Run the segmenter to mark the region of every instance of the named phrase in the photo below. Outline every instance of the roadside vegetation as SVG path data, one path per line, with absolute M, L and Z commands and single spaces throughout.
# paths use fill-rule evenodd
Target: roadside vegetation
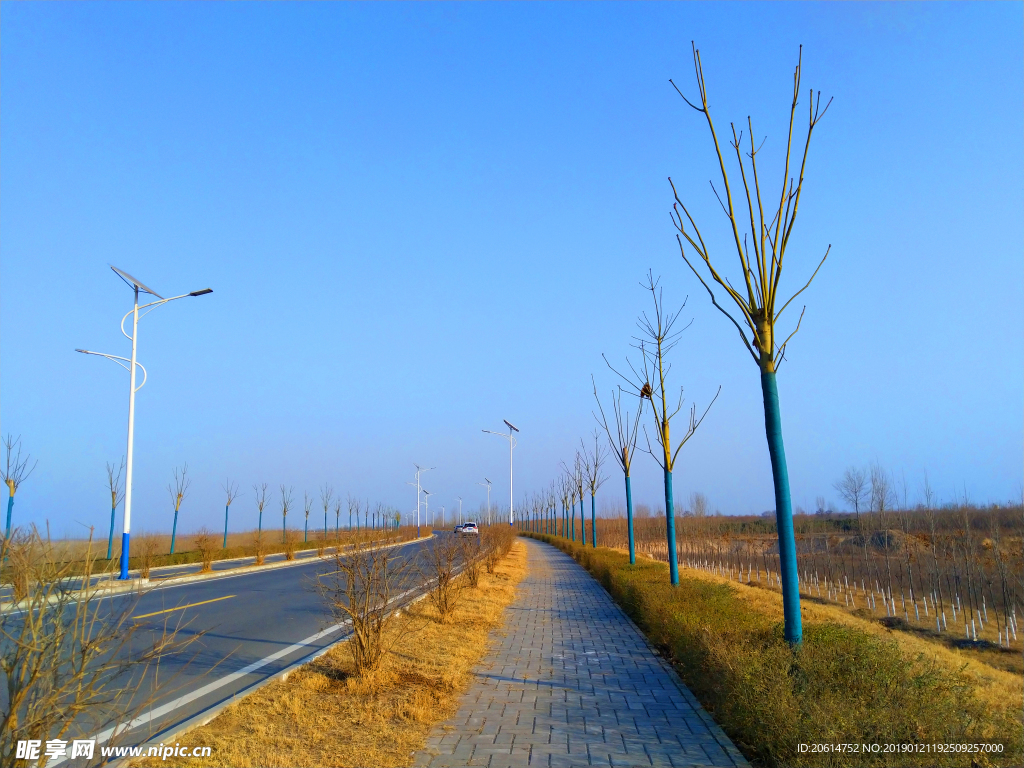
M 486 654 L 488 633 L 500 624 L 504 609 L 514 598 L 516 586 L 526 573 L 526 546 L 515 539 L 509 525 L 484 528 L 477 556 L 485 567 L 477 569 L 475 588 L 465 572 L 451 581 L 459 584 L 459 595 L 445 621 L 432 600 L 424 598 L 396 615 L 377 610 L 378 600 L 394 598 L 396 583 L 383 575 L 389 567 L 402 568 L 389 556 L 380 554 L 345 560 L 344 567 L 362 576 L 371 589 L 346 592 L 345 579 L 336 582 L 339 591 L 326 590 L 330 616 L 354 618 L 362 625 L 358 636 L 339 644 L 313 662 L 260 689 L 225 710 L 211 722 L 174 740 L 182 745 L 212 746 L 211 758 L 182 758 L 182 764 L 190 766 L 400 766 L 412 765 L 415 752 L 424 748 L 431 727 L 456 713 L 460 696 L 468 685 L 470 670 Z M 147 768 L 167 765 L 152 757 L 133 764 Z M 428 577 L 437 566 L 446 569 L 447 554 L 436 564 L 428 562 Z
M 21 611 L 0 611 L 0 766 L 28 765 L 30 761 L 17 758 L 18 741 L 86 739 L 125 721 L 130 721 L 159 697 L 175 689 L 176 675 L 159 674 L 160 660 L 167 655 L 183 653 L 202 633 L 189 633 L 184 640 L 175 627 L 166 624 L 160 631 L 143 630 L 131 619 L 139 595 L 126 595 L 118 601 L 105 600 L 94 590 L 69 589 L 67 578 L 73 561 L 58 557 L 60 550 L 33 528 L 28 531 L 13 530 L 11 536 L 0 539 L 0 557 L 18 577 L 13 581 L 15 595 L 21 602 Z M 36 755 L 38 766 L 46 765 L 46 755 Z M 84 562 L 87 573 L 92 560 L 87 550 Z M 153 686 L 138 684 L 148 674 Z M 117 733 L 108 743 L 117 745 Z
M 549 535 L 529 534 L 564 550 L 590 571 L 673 664 L 682 678 L 748 759 L 767 766 L 1021 765 L 1024 761 L 1021 713 L 1024 702 L 1021 677 L 998 669 L 919 635 L 889 629 L 824 602 L 805 601 L 802 607 L 805 633 L 802 645 L 792 646 L 784 639 L 782 598 L 777 592 L 701 570 L 681 567 L 679 585 L 670 585 L 667 564 L 642 556 L 631 567 L 627 552 L 601 547 L 596 549 Z M 810 754 L 797 751 L 800 743 L 911 744 L 1001 743 L 1002 754 Z

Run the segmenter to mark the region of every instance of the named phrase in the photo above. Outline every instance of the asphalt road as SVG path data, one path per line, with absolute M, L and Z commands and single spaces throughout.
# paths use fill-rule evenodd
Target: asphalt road
M 158 674 L 165 687 L 117 743 L 122 746 L 144 743 L 281 672 L 291 665 L 314 654 L 349 634 L 349 627 L 338 628 L 313 584 L 318 574 L 336 571 L 334 557 L 318 558 L 314 556 L 289 567 L 205 579 L 180 585 L 156 586 L 140 597 L 118 596 L 107 598 L 115 610 L 123 610 L 134 599 L 131 614 L 141 627 L 133 644 L 140 648 L 166 628 L 177 628 L 179 639 L 195 638 L 185 651 L 163 658 Z M 437 539 L 400 544 L 392 553 L 417 560 Z M 125 681 L 143 699 L 152 689 L 153 669 L 142 680 Z M 411 600 L 422 592 L 422 587 L 402 601 Z

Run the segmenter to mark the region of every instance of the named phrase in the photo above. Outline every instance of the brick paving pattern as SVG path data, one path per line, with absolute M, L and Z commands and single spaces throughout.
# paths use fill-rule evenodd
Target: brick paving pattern
M 456 716 L 431 732 L 426 751 L 416 754 L 416 766 L 487 766 L 491 768 L 538 766 L 747 766 L 745 759 L 667 664 L 654 653 L 642 634 L 595 580 L 571 558 L 550 545 L 523 538 L 528 548 L 530 569 L 487 657 L 474 671 L 475 679 Z

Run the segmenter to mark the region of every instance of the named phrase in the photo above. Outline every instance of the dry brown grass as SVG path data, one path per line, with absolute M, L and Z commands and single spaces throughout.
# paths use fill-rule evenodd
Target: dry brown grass
M 486 654 L 488 633 L 500 624 L 504 609 L 514 598 L 516 584 L 526 575 L 526 547 L 517 541 L 507 557 L 497 564 L 493 575 L 481 574 L 478 589 L 468 589 L 451 622 L 442 624 L 430 601 L 422 600 L 409 610 L 425 622 L 425 628 L 407 640 L 386 665 L 372 675 L 356 678 L 347 644 L 340 644 L 316 661 L 290 675 L 286 681 L 276 681 L 229 708 L 210 723 L 175 740 L 184 746 L 212 746 L 211 758 L 178 758 L 182 765 L 195 766 L 409 766 L 414 752 L 423 748 L 432 726 L 456 713 L 461 693 L 468 687 L 470 670 Z M 147 759 L 134 764 L 148 768 L 167 765 L 158 759 Z
M 963 670 L 973 681 L 978 698 L 991 708 L 1021 710 L 1024 705 L 1024 679 L 1019 675 L 999 669 L 981 660 L 973 653 L 965 653 L 911 633 L 886 628 L 877 621 L 857 617 L 841 606 L 816 602 L 805 597 L 801 601 L 801 612 L 805 622 L 829 622 L 852 627 L 874 636 L 896 641 L 902 650 L 912 657 L 920 654 L 933 659 L 949 670 Z M 783 617 L 781 593 L 744 584 L 700 570 L 680 567 L 680 573 L 691 579 L 726 585 L 732 588 L 737 597 L 757 611 L 782 621 Z

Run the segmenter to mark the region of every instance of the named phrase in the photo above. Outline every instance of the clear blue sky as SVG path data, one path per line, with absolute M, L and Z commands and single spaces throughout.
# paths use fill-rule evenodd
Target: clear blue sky
M 964 488 L 976 502 L 1019 498 L 1024 460 L 1024 353 L 1021 330 L 1024 289 L 1024 102 L 1021 4 L 374 4 L 4 3 L 0 12 L 0 318 L 1 430 L 21 436 L 40 466 L 16 497 L 16 523 L 49 519 L 57 534 L 93 523 L 105 534 L 104 463 L 125 453 L 127 374 L 107 361 L 74 354 L 76 346 L 128 355 L 117 326 L 131 293 L 106 267 L 117 264 L 167 295 L 210 286 L 214 294 L 163 307 L 141 323 L 139 355 L 151 378 L 138 395 L 135 526 L 169 529 L 168 484 L 174 467 L 187 461 L 195 480 L 181 517 L 184 529 L 218 521 L 223 505 L 219 484 L 230 475 L 248 492 L 233 507 L 238 526 L 253 524 L 252 482 L 293 485 L 298 496 L 328 480 L 341 491 L 413 509 L 412 462 L 438 467 L 423 479 L 435 506 L 482 502 L 481 478 L 492 477 L 496 501 L 507 495 L 507 444 L 479 430 L 500 428 L 505 417 L 523 429 L 516 456 L 518 490 L 545 484 L 593 425 L 590 374 L 605 393 L 614 383 L 600 355 L 622 360 L 646 299 L 638 284 L 649 267 L 662 276 L 669 304 L 688 298 L 686 331 L 672 375 L 700 405 L 722 384 L 722 395 L 676 467 L 676 497 L 702 490 L 723 513 L 759 512 L 773 506 L 757 369 L 680 259 L 669 220 L 671 175 L 731 269 L 724 219 L 707 183 L 716 173 L 707 129 L 671 89 L 669 77 L 694 94 L 690 40 L 700 46 L 717 126 L 753 117 L 768 175 L 778 167 L 798 45 L 804 45 L 804 85 L 836 99 L 817 132 L 784 284 L 795 289 L 830 243 L 833 253 L 807 295 L 807 314 L 779 378 L 794 503 L 810 508 L 848 465 L 875 462 L 907 477 L 912 502 L 925 469 L 943 499 Z M 659 470 L 644 455 L 637 460 L 633 493 L 653 505 L 661 498 Z M 621 478 L 611 465 L 602 500 L 621 499 Z

